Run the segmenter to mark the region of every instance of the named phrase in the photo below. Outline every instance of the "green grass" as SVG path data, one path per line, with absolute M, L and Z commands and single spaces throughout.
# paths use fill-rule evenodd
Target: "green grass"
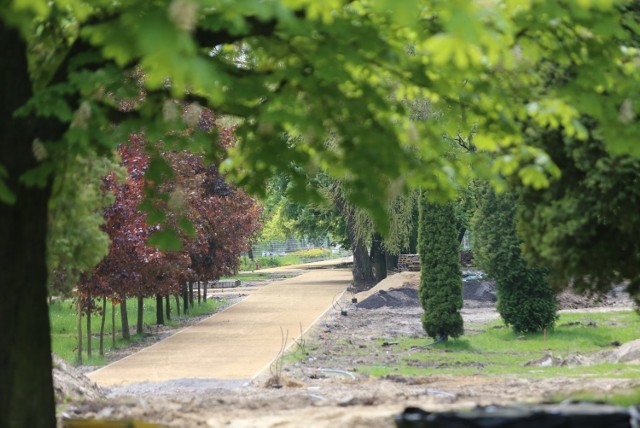
M 267 268 L 300 264 L 332 258 L 342 257 L 348 253 L 342 253 L 339 255 L 333 255 L 329 249 L 311 249 L 309 250 L 301 250 L 281 256 L 274 256 L 256 257 L 255 261 L 257 262 L 260 268 Z M 245 256 L 241 257 L 241 264 L 239 269 L 247 271 L 256 269 L 256 264 Z
M 299 257 L 303 259 L 320 259 L 329 258 L 331 255 L 331 250 L 324 248 L 313 248 L 315 249 L 300 250 L 290 253 L 288 255 Z
M 618 393 L 611 395 L 600 395 L 596 396 L 588 393 L 582 393 L 569 396 L 563 395 L 554 397 L 553 401 L 561 402 L 567 400 L 594 402 L 603 402 L 614 405 L 625 407 L 636 405 L 637 406 L 640 402 L 640 388 L 636 388 L 630 391 L 622 393 Z
M 410 375 L 453 374 L 467 375 L 480 374 L 525 374 L 530 377 L 569 376 L 602 377 L 640 377 L 640 366 L 634 365 L 604 363 L 590 366 L 572 367 L 548 367 L 522 366 L 525 362 L 543 357 L 549 351 L 556 357 L 576 354 L 588 356 L 598 351 L 614 349 L 612 342 L 616 341 L 622 343 L 636 339 L 640 330 L 640 317 L 634 312 L 615 312 L 611 313 L 582 313 L 562 314 L 555 329 L 548 332 L 546 342 L 543 334 L 515 334 L 499 321 L 482 325 L 474 325 L 474 330 L 482 330 L 476 334 L 466 336 L 424 349 L 411 349 L 415 347 L 421 347 L 431 341 L 423 339 L 407 338 L 393 339 L 399 343 L 394 348 L 401 356 L 400 363 L 390 367 L 383 366 L 361 367 L 359 371 L 378 376 L 392 373 Z
M 77 356 L 77 315 L 75 306 L 71 300 L 56 300 L 50 304 L 49 309 L 51 328 L 52 351 L 69 363 L 75 364 Z M 87 365 L 103 365 L 108 362 L 106 358 L 99 356 L 99 337 L 101 317 L 98 313 L 91 316 L 92 332 L 92 358 L 86 358 L 86 318 L 83 316 L 83 363 Z M 165 320 L 165 324 L 171 326 L 180 326 L 186 319 L 214 313 L 227 302 L 210 299 L 193 308 L 185 318 L 182 312 L 179 318 L 172 300 L 172 321 Z M 156 322 L 156 303 L 155 298 L 144 299 L 143 314 L 144 324 L 152 329 Z M 115 307 L 116 315 L 116 348 L 121 348 L 144 339 L 144 335 L 132 335 L 131 340 L 127 341 L 121 338 L 120 319 L 120 309 L 119 305 Z M 111 333 L 112 329 L 111 318 L 111 304 L 107 301 L 107 311 L 105 325 L 105 334 L 104 341 L 105 353 L 113 350 Z M 134 326 L 137 321 L 137 299 L 129 299 L 126 304 L 130 327 Z
M 301 257 L 295 256 L 286 255 L 284 256 L 273 256 L 259 257 L 255 258 L 255 262 L 251 262 L 248 258 L 243 258 L 241 262 L 240 270 L 253 270 L 259 267 L 260 269 L 267 268 L 291 265 L 305 263 Z

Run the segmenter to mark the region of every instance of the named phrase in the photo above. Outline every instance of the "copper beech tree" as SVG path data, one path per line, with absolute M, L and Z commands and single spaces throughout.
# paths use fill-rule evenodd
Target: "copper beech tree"
M 122 334 L 125 339 L 129 339 L 129 319 L 126 307 L 127 298 L 136 297 L 139 303 L 137 321 L 138 333 L 142 333 L 142 298 L 155 296 L 157 304 L 157 323 L 164 323 L 163 300 L 184 291 L 186 282 L 207 282 L 235 273 L 238 267 L 240 254 L 248 249 L 249 238 L 259 229 L 260 206 L 243 191 L 226 182 L 214 162 L 206 166 L 202 156 L 183 150 L 167 151 L 161 154 L 173 171 L 162 185 L 162 191 L 170 197 L 166 201 L 158 202 L 166 215 L 165 222 L 176 227 L 181 223 L 189 230 L 183 234 L 182 239 L 185 245 L 177 251 L 161 251 L 148 243 L 149 236 L 161 227 L 148 220 L 150 216 L 139 208 L 144 196 L 145 173 L 149 166 L 149 157 L 145 150 L 150 148 L 142 134 L 131 134 L 128 143 L 120 146 L 118 152 L 122 165 L 126 168 L 127 176 L 120 181 L 114 172 L 104 178 L 104 187 L 115 194 L 115 202 L 105 210 L 105 229 L 111 241 L 108 255 L 98 264 L 91 275 L 86 275 L 78 288 L 82 312 L 89 313 L 98 309 L 93 299 L 104 297 L 120 304 Z M 224 136 L 219 142 L 222 150 L 233 146 L 232 129 L 224 129 L 219 132 Z M 202 118 L 212 117 L 212 112 L 202 112 Z M 106 311 L 103 300 L 101 311 Z M 184 307 L 185 312 L 189 305 L 188 300 Z

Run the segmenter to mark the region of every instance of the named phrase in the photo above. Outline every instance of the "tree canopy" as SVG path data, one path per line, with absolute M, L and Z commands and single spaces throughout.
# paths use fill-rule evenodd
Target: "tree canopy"
M 236 131 L 241 143 L 226 163 L 239 184 L 261 194 L 265 180 L 277 170 L 287 171 L 303 193 L 306 174 L 290 165 L 300 165 L 306 170 L 323 170 L 343 182 L 347 196 L 384 223 L 381 202 L 410 185 L 420 184 L 435 194 L 450 195 L 456 182 L 469 174 L 456 160 L 441 156 L 446 149 L 443 133 L 455 138 L 475 130 L 474 145 L 503 153 L 493 167 L 500 172 L 517 175 L 524 183 L 540 187 L 548 184 L 547 174 L 558 172 L 544 152 L 525 143 L 521 124 L 528 119 L 541 126 L 560 128 L 579 139 L 587 138 L 582 114 L 598 118 L 597 130 L 611 150 L 640 153 L 632 142 L 639 132 L 632 101 L 638 93 L 637 50 L 633 47 L 638 27 L 635 2 L 607 0 L 574 2 L 564 1 L 481 2 L 466 0 L 456 2 L 411 0 L 397 4 L 384 0 L 365 2 L 266 1 L 216 2 L 185 0 L 150 2 L 140 0 L 127 3 L 35 0 L 15 3 L 3 1 L 2 21 L 17 26 L 31 46 L 32 76 L 53 76 L 35 95 L 23 113 L 49 116 L 72 125 L 64 134 L 65 148 L 122 141 L 123 132 L 144 126 L 151 140 L 162 137 L 167 144 L 180 145 L 179 133 L 166 134 L 189 126 L 189 115 L 178 114 L 167 102 L 168 97 L 184 98 L 219 113 L 244 118 Z M 408 112 L 411 100 L 427 99 L 426 113 L 431 120 L 411 121 Z M 25 179 L 38 184 L 56 165 L 45 162 Z M 55 55 L 41 53 L 45 38 L 57 40 Z M 120 114 L 123 97 L 132 100 L 126 115 Z M 3 185 L 0 194 L 4 200 L 12 200 L 11 189 Z M 123 119 L 117 131 L 103 132 L 116 119 Z M 123 70 L 134 75 L 123 85 Z M 146 89 L 146 96 L 138 97 L 140 85 Z M 161 168 L 151 168 L 148 175 L 156 175 Z M 301 138 L 283 140 L 284 133 Z M 337 144 L 326 145 L 329 135 Z M 370 180 L 371 175 L 389 180 Z
M 640 243 L 637 238 L 640 232 L 640 218 L 637 213 L 640 202 L 640 158 L 624 155 L 613 155 L 604 149 L 604 144 L 592 134 L 588 141 L 576 141 L 557 132 L 543 132 L 537 141 L 562 170 L 562 176 L 556 180 L 544 191 L 521 187 L 521 206 L 518 212 L 518 226 L 520 234 L 526 238 L 523 245 L 525 254 L 540 265 L 550 268 L 551 279 L 559 289 L 570 283 L 578 292 L 605 293 L 610 290 L 612 285 L 628 282 L 627 290 L 640 304 Z

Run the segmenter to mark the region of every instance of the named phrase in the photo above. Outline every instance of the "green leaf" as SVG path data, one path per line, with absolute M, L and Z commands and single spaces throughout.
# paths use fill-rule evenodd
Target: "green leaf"
M 192 223 L 187 217 L 183 216 L 181 216 L 178 221 L 178 223 L 181 229 L 191 238 L 195 236 L 196 232 L 195 228 Z
M 180 250 L 183 246 L 179 236 L 174 229 L 165 229 L 154 233 L 149 237 L 148 242 L 149 244 L 158 248 L 164 251 L 176 251 Z
M 54 169 L 54 164 L 50 162 L 46 162 L 41 164 L 36 167 L 29 170 L 24 173 L 19 177 L 19 181 L 27 186 L 31 186 L 35 187 L 44 188 L 47 184 L 50 176 Z
M 13 205 L 16 201 L 16 196 L 14 192 L 8 187 L 4 179 L 8 174 L 5 168 L 0 164 L 0 201 L 9 205 Z

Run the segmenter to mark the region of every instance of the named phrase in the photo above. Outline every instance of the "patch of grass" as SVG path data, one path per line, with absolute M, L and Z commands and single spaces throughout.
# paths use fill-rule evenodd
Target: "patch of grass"
M 566 395 L 554 397 L 553 401 L 561 402 L 567 400 L 593 402 L 602 402 L 623 407 L 627 407 L 635 405 L 637 406 L 640 402 L 640 388 L 637 388 L 624 393 L 619 393 L 611 395 L 607 395 L 607 394 L 595 396 L 587 393 L 583 393 L 567 396 Z
M 267 268 L 285 266 L 289 265 L 300 264 L 304 262 L 302 258 L 288 255 L 282 256 L 273 256 L 257 257 L 253 263 L 248 259 L 243 258 L 241 263 L 240 270 L 250 270 Z
M 265 280 L 270 278 L 270 275 L 266 273 L 259 273 L 240 273 L 236 275 L 220 278 L 223 280 L 235 280 L 246 281 Z
M 517 334 L 506 328 L 500 328 L 501 321 L 474 326 L 479 332 L 440 344 L 424 347 L 433 341 L 428 338 L 397 338 L 394 350 L 399 357 L 399 363 L 391 367 L 378 366 L 360 367 L 359 371 L 378 376 L 393 373 L 408 375 L 454 374 L 466 375 L 479 374 L 525 374 L 530 377 L 572 376 L 603 377 L 640 377 L 640 366 L 606 363 L 576 367 L 548 367 L 524 366 L 525 362 L 541 358 L 550 352 L 556 357 L 578 354 L 587 357 L 599 351 L 614 349 L 613 342 L 623 343 L 636 339 L 640 326 L 640 318 L 634 311 L 608 313 L 573 313 L 561 315 L 556 328 L 548 332 L 545 340 L 544 334 Z M 384 340 L 380 340 L 377 345 L 381 346 Z
M 71 300 L 55 300 L 49 306 L 49 312 L 51 327 L 52 351 L 71 364 L 76 364 L 77 336 L 77 315 L 75 305 Z M 99 336 L 101 320 L 101 316 L 96 313 L 91 316 L 92 332 L 92 357 L 88 358 L 86 354 L 87 344 L 86 317 L 83 317 L 83 364 L 98 366 L 108 363 L 107 358 L 99 356 Z M 174 304 L 172 307 L 172 321 L 165 320 L 165 325 L 176 327 L 182 325 L 187 319 L 214 313 L 227 302 L 213 299 L 208 299 L 190 310 L 186 317 L 181 312 L 181 317 L 177 317 Z M 129 341 L 122 339 L 120 323 L 120 309 L 119 305 L 114 308 L 116 317 L 116 348 L 122 348 L 144 339 L 146 335 L 132 335 Z M 156 303 L 155 298 L 144 299 L 143 316 L 146 331 L 156 323 Z M 104 342 L 105 354 L 113 350 L 111 333 L 112 329 L 111 316 L 112 306 L 108 300 L 106 313 Z M 130 327 L 134 328 L 137 318 L 137 299 L 127 299 L 127 310 Z
M 329 258 L 331 255 L 331 250 L 324 248 L 313 248 L 315 249 L 299 250 L 288 254 L 291 256 L 299 257 L 302 259 L 316 259 Z
M 253 263 L 248 257 L 244 256 L 241 259 L 240 270 L 249 271 L 253 271 L 259 267 L 259 269 L 284 266 L 307 263 L 307 262 L 324 260 L 331 258 L 342 257 L 349 254 L 345 252 L 335 255 L 328 249 L 312 249 L 308 250 L 301 250 L 293 252 L 280 256 L 276 255 L 256 257 Z

